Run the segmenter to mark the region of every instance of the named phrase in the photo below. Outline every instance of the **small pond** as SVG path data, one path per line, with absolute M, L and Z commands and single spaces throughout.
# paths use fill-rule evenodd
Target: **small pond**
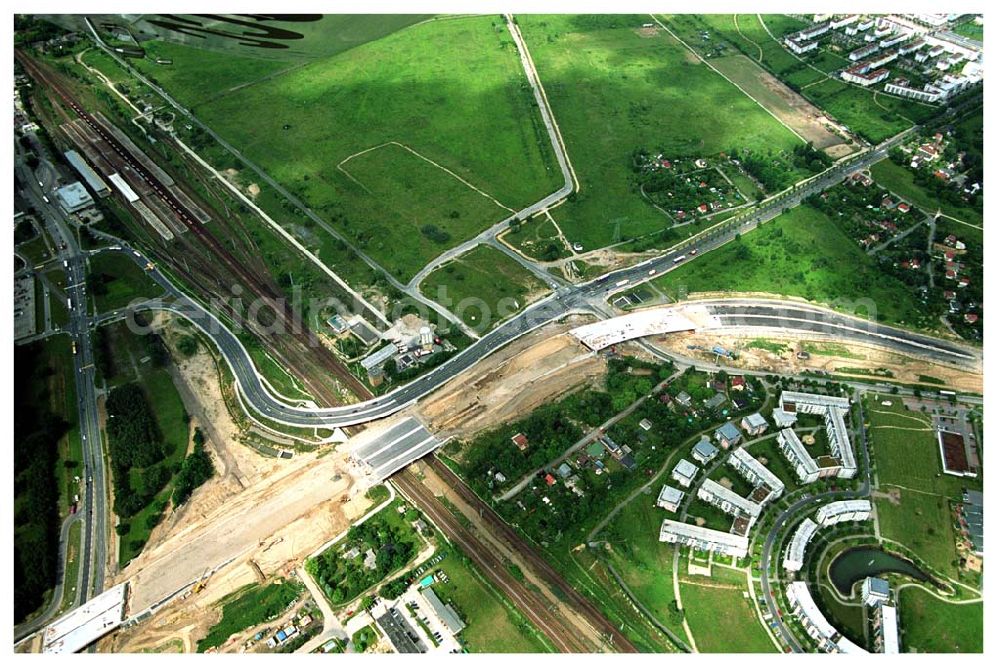
M 844 551 L 833 560 L 829 569 L 830 580 L 841 594 L 849 596 L 855 583 L 869 576 L 876 576 L 886 573 L 898 573 L 906 575 L 923 582 L 929 581 L 933 582 L 931 577 L 907 559 L 891 554 L 876 546 L 858 546 Z

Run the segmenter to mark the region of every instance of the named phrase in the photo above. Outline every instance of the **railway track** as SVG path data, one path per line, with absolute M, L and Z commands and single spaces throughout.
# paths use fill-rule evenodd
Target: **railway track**
M 372 394 L 325 346 L 319 344 L 297 316 L 285 299 L 257 275 L 250 271 L 223 246 L 166 186 L 109 131 L 99 120 L 82 108 L 74 96 L 62 82 L 21 51 L 16 50 L 14 54 L 31 76 L 59 96 L 101 139 L 105 141 L 123 162 L 140 177 L 177 218 L 224 266 L 225 270 L 245 284 L 256 296 L 264 300 L 276 318 L 280 318 L 285 326 L 285 331 L 311 354 L 323 369 L 331 373 L 362 400 L 371 398 Z
M 405 470 L 392 477 L 397 488 L 429 517 L 445 534 L 449 540 L 459 547 L 493 583 L 552 643 L 561 652 L 568 653 L 592 651 L 581 639 L 577 631 L 569 626 L 562 618 L 549 610 L 551 604 L 539 593 L 529 590 L 525 584 L 514 577 L 504 563 L 486 546 L 464 527 L 444 504 L 412 474 Z
M 610 642 L 616 651 L 634 653 L 638 651 L 628 638 L 601 613 L 597 606 L 575 589 L 521 536 L 472 490 L 446 465 L 432 454 L 422 460 L 468 504 L 479 512 L 481 518 L 530 565 L 533 570 L 539 575 L 555 590 L 561 592 L 577 611 L 586 618 L 588 622 Z

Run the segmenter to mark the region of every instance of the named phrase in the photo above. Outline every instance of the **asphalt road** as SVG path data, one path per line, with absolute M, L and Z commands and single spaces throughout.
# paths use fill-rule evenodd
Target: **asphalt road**
M 43 191 L 27 166 L 18 162 L 17 166 L 23 186 L 21 194 L 34 207 L 56 246 L 57 258 L 66 262 L 66 294 L 69 300 L 69 322 L 65 329 L 75 342 L 74 369 L 75 386 L 78 403 L 78 419 L 82 444 L 84 487 L 83 503 L 78 512 L 84 522 L 82 555 L 84 559 L 77 601 L 82 602 L 103 590 L 105 565 L 107 560 L 106 521 L 108 516 L 106 482 L 95 386 L 95 371 L 86 293 L 86 255 L 80 251 L 75 237 L 70 231 L 70 223 L 59 208 L 42 198 L 50 195 L 57 182 L 49 176 L 44 179 L 47 183 Z M 59 606 L 54 605 L 31 624 L 19 629 L 17 635 L 27 635 L 44 624 Z M 64 583 L 60 574 L 59 597 Z
M 157 269 L 148 272 L 174 299 L 164 307 L 188 318 L 216 342 L 232 370 L 249 405 L 261 414 L 278 423 L 299 426 L 350 426 L 386 417 L 413 403 L 484 358 L 528 332 L 572 313 L 606 313 L 602 305 L 609 296 L 671 271 L 689 259 L 693 250 L 703 254 L 723 245 L 734 237 L 779 214 L 786 204 L 779 200 L 745 222 L 690 240 L 668 254 L 633 267 L 610 273 L 582 285 L 562 287 L 487 333 L 467 348 L 408 384 L 380 397 L 352 405 L 328 408 L 311 408 L 287 405 L 274 397 L 266 390 L 242 344 L 218 319 L 187 297 Z M 905 354 L 924 354 L 946 361 L 967 362 L 978 360 L 978 352 L 930 337 L 815 307 L 780 301 L 735 299 L 706 302 L 710 312 L 717 314 L 723 324 L 735 327 L 762 326 L 811 331 L 826 331 L 855 340 L 888 347 Z M 138 264 L 145 267 L 148 261 L 140 252 L 129 249 Z M 827 185 L 827 180 L 816 180 L 812 186 L 818 189 Z M 155 308 L 154 301 L 143 308 Z

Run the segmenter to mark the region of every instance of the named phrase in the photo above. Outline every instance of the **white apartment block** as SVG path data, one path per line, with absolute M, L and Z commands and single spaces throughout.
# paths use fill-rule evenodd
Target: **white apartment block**
M 830 449 L 832 456 L 840 462 L 840 469 L 836 477 L 843 478 L 853 478 L 857 472 L 857 465 L 842 412 L 832 407 L 828 407 L 825 419 L 826 431 Z
M 721 509 L 725 513 L 735 516 L 744 515 L 754 519 L 758 517 L 763 509 L 762 505 L 743 497 L 713 480 L 705 479 L 697 491 L 697 497 L 702 500 Z
M 790 428 L 785 428 L 780 431 L 777 438 L 777 443 L 781 452 L 790 463 L 801 483 L 806 484 L 814 482 L 819 479 L 819 468 L 807 451 L 796 433 Z
M 865 650 L 841 635 L 826 619 L 814 601 L 805 582 L 801 581 L 795 581 L 788 585 L 786 592 L 794 616 L 799 620 L 807 634 L 816 641 L 820 649 L 826 652 L 853 653 L 867 653 Z
M 837 29 L 854 23 L 858 21 L 860 17 L 856 14 L 850 15 L 836 19 L 830 20 L 830 29 Z
M 838 523 L 853 521 L 865 521 L 871 518 L 871 502 L 865 499 L 832 502 L 823 506 L 817 511 L 816 520 L 823 528 Z
M 809 543 L 819 528 L 819 525 L 814 522 L 810 518 L 806 518 L 800 523 L 786 549 L 783 561 L 783 568 L 788 571 L 795 572 L 799 571 L 804 565 L 805 552 Z
M 802 581 L 793 581 L 786 589 L 786 594 L 791 607 L 791 612 L 802 625 L 808 636 L 814 639 L 822 650 L 829 652 L 833 650 L 836 646 L 832 639 L 838 632 L 826 619 L 814 601 L 806 583 Z
M 875 53 L 879 50 L 879 46 L 872 44 L 873 45 L 864 46 L 854 50 L 848 54 L 848 59 L 853 62 L 859 61 Z
M 812 51 L 818 48 L 818 42 L 814 41 L 808 42 L 799 41 L 787 38 L 783 41 L 787 47 L 796 54 L 799 55 Z
M 784 485 L 779 478 L 745 449 L 741 447 L 733 450 L 726 462 L 749 482 L 755 486 L 766 485 L 772 492 L 763 503 L 779 497 L 784 492 Z
M 910 99 L 914 99 L 922 102 L 933 103 L 940 101 L 943 94 L 941 90 L 929 84 L 925 84 L 923 89 L 914 88 L 910 87 L 909 82 L 905 80 L 901 81 L 886 83 L 884 90 L 888 93 Z
M 832 467 L 824 467 L 827 475 L 834 474 L 841 478 L 853 478 L 857 472 L 857 466 L 844 418 L 850 407 L 850 400 L 842 397 L 785 391 L 781 396 L 780 402 L 782 410 L 786 412 L 823 415 L 832 457 L 840 463 L 840 469 L 833 472 Z M 803 447 L 797 448 L 794 442 L 784 446 L 779 434 L 779 445 L 794 466 L 799 477 L 805 482 L 805 477 L 798 473 L 797 461 L 803 457 L 811 459 Z M 802 446 L 792 431 L 788 439 L 792 437 Z M 817 477 L 824 473 L 817 470 Z M 787 428 L 780 433 L 790 432 Z
M 788 391 L 783 391 L 780 398 L 780 402 L 784 410 L 789 412 L 813 414 L 822 414 L 829 405 L 845 412 L 850 409 L 850 399 L 843 397 Z
M 704 551 L 741 558 L 747 555 L 749 547 L 749 539 L 745 536 L 740 536 L 712 529 L 665 519 L 662 523 L 659 538 L 661 542 L 677 544 L 695 548 Z
M 899 654 L 899 639 L 897 611 L 894 605 L 882 604 L 877 609 L 874 616 L 875 636 L 875 647 L 884 654 Z

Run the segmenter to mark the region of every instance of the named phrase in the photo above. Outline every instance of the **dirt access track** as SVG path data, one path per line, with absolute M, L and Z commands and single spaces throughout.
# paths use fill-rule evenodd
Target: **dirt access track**
M 651 341 L 659 348 L 672 355 L 697 360 L 703 364 L 715 364 L 716 356 L 710 352 L 713 346 L 718 345 L 738 353 L 738 359 L 727 361 L 725 365 L 751 370 L 764 371 L 778 375 L 795 375 L 810 371 L 821 371 L 840 377 L 850 377 L 862 382 L 878 382 L 929 385 L 921 376 L 932 377 L 944 381 L 944 387 L 960 391 L 982 394 L 983 390 L 983 377 L 981 373 L 975 373 L 853 342 L 844 343 L 832 338 L 818 338 L 813 335 L 795 336 L 782 329 L 781 333 L 760 331 L 749 335 L 741 335 L 711 332 L 691 332 L 652 337 Z M 807 352 L 810 359 L 798 359 L 798 352 Z M 893 376 L 877 375 L 887 369 Z M 688 346 L 695 346 L 702 349 L 693 349 Z
M 712 59 L 711 64 L 740 87 L 757 102 L 806 140 L 836 159 L 854 152 L 856 148 L 846 142 L 844 138 L 831 129 L 832 121 L 828 120 L 824 113 L 745 55 L 736 55 Z

